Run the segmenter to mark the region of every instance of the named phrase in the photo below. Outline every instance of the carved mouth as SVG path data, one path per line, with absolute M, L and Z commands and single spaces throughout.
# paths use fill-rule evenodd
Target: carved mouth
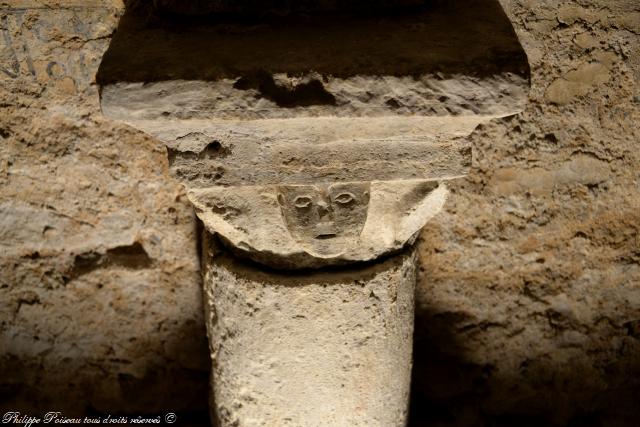
M 337 234 L 333 223 L 322 222 L 316 225 L 315 230 L 315 239 L 324 240 L 334 238 L 338 235 Z
M 337 236 L 336 233 L 325 233 L 321 234 L 318 234 L 315 238 L 319 240 L 323 240 L 335 238 Z

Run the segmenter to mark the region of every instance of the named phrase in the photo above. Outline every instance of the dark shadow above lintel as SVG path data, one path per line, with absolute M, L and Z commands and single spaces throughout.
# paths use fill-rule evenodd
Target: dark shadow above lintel
M 170 80 L 195 80 L 214 81 L 225 78 L 238 78 L 264 72 L 271 74 L 284 73 L 291 76 L 300 76 L 313 72 L 323 76 L 346 78 L 357 76 L 402 76 L 415 77 L 427 74 L 459 75 L 483 77 L 510 73 L 528 79 L 529 69 L 526 56 L 509 21 L 497 0 L 460 0 L 423 2 L 418 6 L 379 10 L 369 13 L 338 11 L 284 15 L 247 16 L 222 14 L 170 14 L 180 4 L 187 5 L 194 2 L 171 2 L 156 0 L 163 8 L 143 8 L 140 1 L 128 8 L 96 75 L 100 85 L 122 82 L 152 82 Z M 203 7 L 220 2 L 212 0 L 202 0 L 194 3 Z

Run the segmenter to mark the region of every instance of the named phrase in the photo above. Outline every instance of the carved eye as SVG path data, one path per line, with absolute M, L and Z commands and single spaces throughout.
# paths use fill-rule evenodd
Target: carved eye
M 305 196 L 299 196 L 294 200 L 294 204 L 296 208 L 302 209 L 307 208 L 311 205 L 312 201 L 313 200 L 309 197 Z
M 350 193 L 346 192 L 340 194 L 334 198 L 334 201 L 340 204 L 346 205 L 354 201 L 355 200 L 355 196 Z

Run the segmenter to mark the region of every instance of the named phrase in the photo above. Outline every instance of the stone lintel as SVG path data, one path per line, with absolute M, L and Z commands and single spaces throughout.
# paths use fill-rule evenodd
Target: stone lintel
M 526 56 L 505 14 L 496 0 L 457 0 L 428 5 L 408 13 L 388 13 L 384 15 L 344 14 L 307 15 L 254 21 L 213 16 L 206 19 L 142 18 L 131 11 L 125 14 L 99 69 L 97 80 L 102 89 L 102 105 L 106 115 L 118 119 L 216 118 L 241 120 L 300 117 L 382 117 L 386 116 L 505 115 L 518 113 L 525 101 L 529 85 L 529 70 Z

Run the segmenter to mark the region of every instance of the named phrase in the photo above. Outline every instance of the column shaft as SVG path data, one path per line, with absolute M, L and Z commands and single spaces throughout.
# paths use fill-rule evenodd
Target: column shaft
M 254 264 L 245 263 L 219 251 L 205 239 L 204 282 L 208 329 L 213 363 L 212 382 L 212 406 L 220 427 L 239 426 L 363 426 L 400 427 L 406 424 L 411 369 L 416 263 L 413 249 L 383 261 L 358 268 L 308 271 L 303 273 L 268 272 Z

